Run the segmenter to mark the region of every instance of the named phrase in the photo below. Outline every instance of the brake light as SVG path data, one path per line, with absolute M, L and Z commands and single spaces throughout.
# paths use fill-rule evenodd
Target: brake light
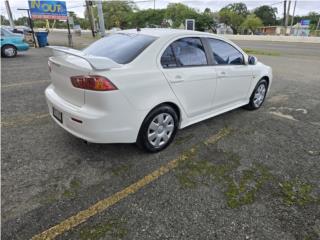
M 108 79 L 104 77 L 96 75 L 82 75 L 80 76 L 72 76 L 71 79 L 72 84 L 74 87 L 88 90 L 101 91 L 108 91 L 117 90 L 117 87 Z

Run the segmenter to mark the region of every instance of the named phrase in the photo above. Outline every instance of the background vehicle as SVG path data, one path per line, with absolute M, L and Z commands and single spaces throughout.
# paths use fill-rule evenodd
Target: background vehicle
M 24 40 L 24 39 L 23 35 L 13 33 L 3 28 L 1 28 L 1 56 L 4 57 L 14 57 L 16 56 L 18 51 L 25 51 L 29 49 L 29 44 L 27 44 Z
M 245 105 L 249 109 L 257 109 L 262 105 L 272 80 L 271 68 L 262 64 L 254 57 L 250 57 L 232 42 L 208 33 L 180 30 L 158 29 L 141 29 L 141 31 L 133 30 L 128 30 L 117 32 L 97 41 L 82 51 L 59 47 L 52 47 L 55 55 L 48 60 L 49 68 L 51 72 L 52 83 L 45 91 L 50 113 L 55 121 L 62 127 L 74 135 L 90 142 L 105 143 L 123 142 L 127 143 L 136 142 L 145 149 L 152 152 L 160 151 L 169 145 L 173 139 L 178 128 L 183 128 L 192 124 Z

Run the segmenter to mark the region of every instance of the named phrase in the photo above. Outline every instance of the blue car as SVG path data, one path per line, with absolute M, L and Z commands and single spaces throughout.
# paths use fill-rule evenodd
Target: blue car
M 18 51 L 25 51 L 29 49 L 29 44 L 24 41 L 24 38 L 22 34 L 17 34 L 13 33 L 6 29 L 2 28 L 1 29 L 1 56 L 3 57 L 7 57 L 11 58 L 16 56 Z

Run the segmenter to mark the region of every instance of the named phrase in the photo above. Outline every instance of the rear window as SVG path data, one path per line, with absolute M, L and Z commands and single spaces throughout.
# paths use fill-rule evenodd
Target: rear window
M 111 34 L 95 42 L 82 51 L 86 54 L 110 58 L 114 61 L 120 64 L 125 64 L 130 62 L 134 59 L 147 47 L 154 41 L 155 41 L 156 37 L 139 34 L 130 34 L 119 33 L 115 34 Z

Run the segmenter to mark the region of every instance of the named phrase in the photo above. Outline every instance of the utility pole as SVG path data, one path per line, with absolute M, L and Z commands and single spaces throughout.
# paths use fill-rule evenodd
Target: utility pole
M 93 38 L 94 36 L 95 38 L 95 28 L 93 18 L 91 9 L 93 2 L 91 1 L 86 1 L 86 7 L 89 20 L 91 28 Z
M 295 0 L 294 6 L 293 13 L 291 20 L 291 30 L 293 26 L 294 17 L 295 15 L 296 3 L 297 5 L 297 0 Z
M 14 23 L 11 10 L 10 5 L 8 0 L 5 0 L 6 11 L 7 11 L 8 16 L 11 28 L 12 26 L 12 28 L 16 27 L 14 25 Z
M 289 2 L 286 14 L 285 21 L 285 30 L 284 35 L 287 35 L 287 29 L 289 16 L 290 10 L 291 0 L 289 0 Z
M 152 0 L 154 1 L 154 9 L 155 11 L 155 6 L 156 0 Z
M 102 37 L 106 36 L 105 35 L 105 26 L 103 13 L 102 4 L 102 0 L 98 0 L 97 3 L 98 14 L 99 20 L 99 25 L 101 36 Z
M 320 16 L 317 24 L 316 31 L 317 31 L 320 25 Z
M 286 6 L 287 0 L 284 0 L 284 6 L 283 17 L 284 15 L 283 22 L 283 26 L 285 26 L 286 16 Z
M 18 8 L 17 10 L 27 11 L 28 17 L 29 26 L 30 26 L 34 42 L 34 46 L 37 47 L 37 44 L 34 31 L 33 27 L 33 23 L 30 12 L 30 9 L 24 9 Z
M 70 22 L 69 20 L 70 16 L 70 12 L 68 12 L 67 21 L 68 35 L 68 43 L 69 47 L 73 47 L 72 35 L 70 29 Z

